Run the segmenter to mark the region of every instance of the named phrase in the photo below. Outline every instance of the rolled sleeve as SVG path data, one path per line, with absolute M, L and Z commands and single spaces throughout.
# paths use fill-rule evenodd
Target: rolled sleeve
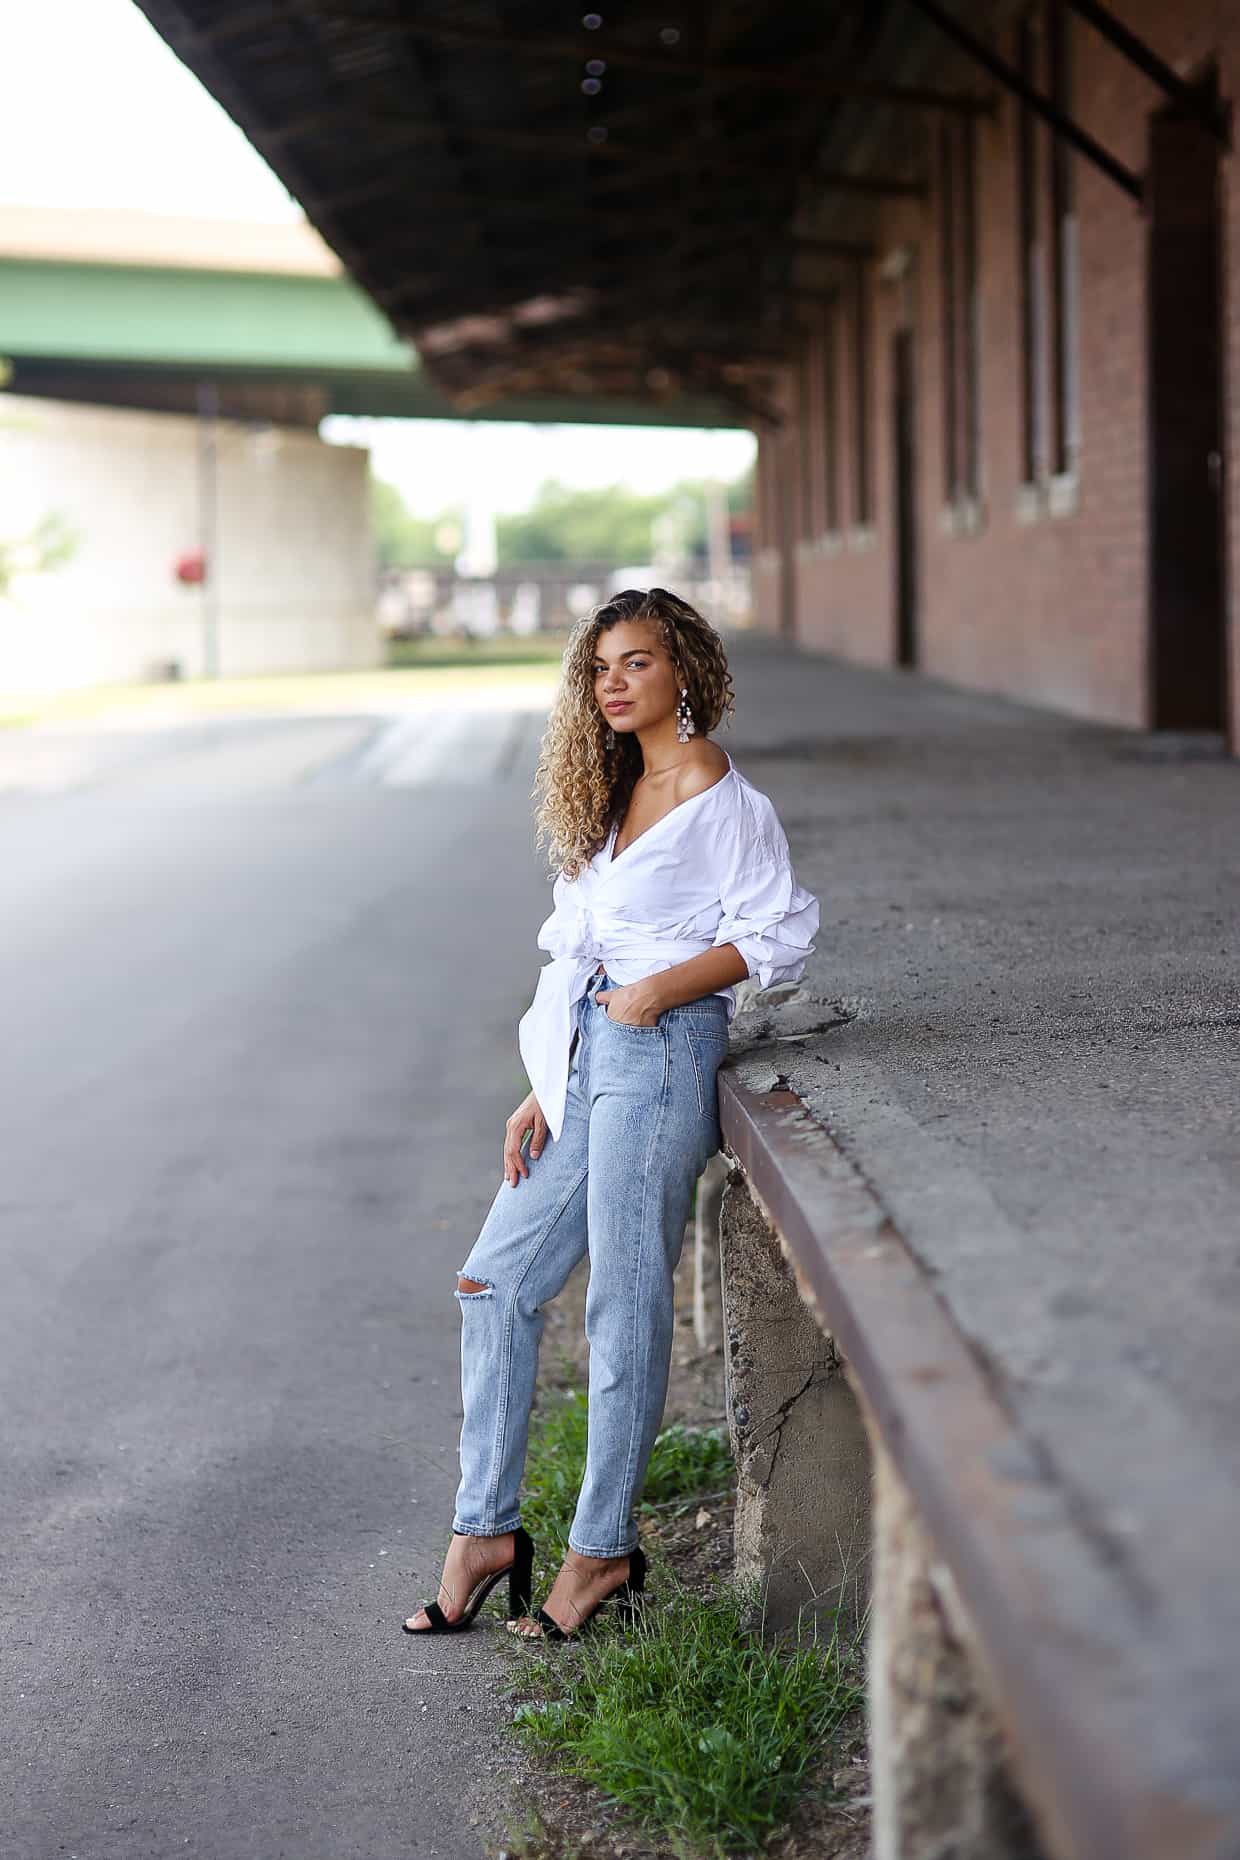
M 818 898 L 798 882 L 786 847 L 764 842 L 734 875 L 729 876 L 721 895 L 723 913 L 714 938 L 715 947 L 731 942 L 746 960 L 749 973 L 761 987 L 801 979 L 821 921 Z

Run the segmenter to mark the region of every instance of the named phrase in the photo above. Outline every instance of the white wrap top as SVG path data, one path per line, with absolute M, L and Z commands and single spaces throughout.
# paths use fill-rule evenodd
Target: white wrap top
M 574 881 L 558 873 L 553 885 L 553 909 L 536 938 L 553 959 L 540 970 L 535 998 L 519 1023 L 518 1044 L 528 1078 L 554 1139 L 561 1134 L 575 1006 L 600 962 L 617 985 L 627 985 L 723 944 L 734 943 L 761 986 L 801 978 L 819 925 L 819 901 L 796 880 L 785 834 L 771 800 L 748 781 L 728 755 L 729 771 L 711 786 L 675 806 L 611 859 L 616 829 Z M 730 1020 L 736 996 L 731 986 L 716 990 L 728 1000 Z

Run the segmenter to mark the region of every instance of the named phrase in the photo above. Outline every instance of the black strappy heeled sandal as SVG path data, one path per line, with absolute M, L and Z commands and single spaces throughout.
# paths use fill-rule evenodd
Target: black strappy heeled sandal
M 534 1640 L 546 1639 L 560 1642 L 575 1639 L 607 1603 L 614 1604 L 616 1612 L 625 1627 L 630 1626 L 643 1606 L 647 1561 L 643 1550 L 638 1546 L 630 1553 L 628 1574 L 622 1584 L 595 1604 L 572 1631 L 565 1631 L 541 1605 L 532 1615 L 542 1628 L 542 1635 L 517 1635 L 518 1638 Z
M 507 1575 L 509 1586 L 509 1619 L 515 1619 L 529 1612 L 532 1596 L 534 1541 L 521 1525 L 514 1530 L 514 1557 L 512 1562 L 483 1577 L 470 1595 L 462 1615 L 455 1619 L 447 1619 L 436 1599 L 419 1605 L 430 1621 L 430 1627 L 411 1628 L 407 1621 L 402 1623 L 402 1631 L 410 1634 L 453 1633 L 469 1629 L 483 1603 L 499 1582 Z

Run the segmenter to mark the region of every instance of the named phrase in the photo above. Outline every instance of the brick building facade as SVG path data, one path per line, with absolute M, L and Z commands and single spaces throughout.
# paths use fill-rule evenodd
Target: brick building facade
M 1240 413 L 1240 205 L 1221 105 L 1240 88 L 1240 9 L 1194 1 L 1127 0 L 1123 24 L 1195 91 L 1178 97 L 1062 0 L 1000 13 L 985 43 L 1116 161 L 1110 174 L 945 38 L 938 72 L 996 98 L 991 111 L 922 122 L 873 148 L 869 164 L 929 177 L 920 198 L 896 191 L 851 213 L 865 257 L 824 259 L 821 289 L 796 293 L 804 348 L 781 382 L 781 424 L 760 434 L 755 599 L 759 623 L 808 645 L 879 665 L 904 663 L 962 685 L 1126 725 L 1219 731 L 1240 746 L 1240 538 L 1235 485 L 1226 470 Z M 839 235 L 840 211 L 824 200 L 824 223 Z

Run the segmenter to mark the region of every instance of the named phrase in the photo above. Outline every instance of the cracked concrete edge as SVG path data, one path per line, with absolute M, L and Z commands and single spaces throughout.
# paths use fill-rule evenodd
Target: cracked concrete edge
M 1072 1495 L 1018 1427 L 979 1358 L 860 1170 L 794 1093 L 768 1051 L 747 1051 L 719 1071 L 724 1143 L 791 1262 L 820 1323 L 838 1340 L 878 1430 L 949 1568 L 1011 1741 L 1015 1766 L 1049 1852 L 1073 1860 L 1220 1860 L 1240 1850 L 1240 1780 L 1227 1756 L 1230 1715 L 1224 1712 L 1204 1751 L 1149 1705 L 1158 1699 L 1159 1652 L 1151 1620 L 1079 1517 Z
M 841 1068 L 833 1036 L 797 1043 L 776 1038 L 784 1014 L 817 1018 L 824 997 L 802 988 L 776 1004 L 760 994 L 734 1026 L 734 1074 L 745 1083 L 781 1076 L 850 1164 L 887 1217 L 1008 1417 L 1019 1452 L 1037 1459 L 1044 1485 L 1059 1490 L 1076 1526 L 1126 1595 L 1137 1637 L 1154 1645 L 1149 1626 L 1157 1624 L 1157 1651 L 1145 1662 L 1151 1735 L 1168 1747 L 1168 1763 L 1186 1777 L 1212 1768 L 1220 1778 L 1236 1768 L 1226 1749 L 1240 1748 L 1240 1689 L 1234 1664 L 1219 1650 L 1240 1640 L 1240 1593 L 1228 1547 L 1240 1536 L 1240 1497 L 1235 1481 L 1221 1475 L 1216 1440 L 1146 1348 L 1135 1349 L 1127 1312 L 1102 1298 L 1096 1249 L 1089 1249 L 1079 1298 L 1052 1272 L 1029 1271 L 1037 1249 L 966 1155 L 901 1101 L 899 1083 L 879 1059 L 850 1050 Z M 1161 1263 L 1144 1275 L 1160 1305 L 1173 1294 L 1181 1271 L 1177 1260 L 1173 1279 L 1161 1278 Z M 1229 1816 L 1235 1812 L 1232 1789 L 1219 1786 Z M 1082 1309 L 1088 1313 L 1088 1338 L 1081 1334 Z M 1099 1465 L 1103 1434 L 1111 1444 Z
M 955 1860 L 1041 1860 L 1043 1851 L 1012 1780 L 1007 1735 L 986 1691 L 985 1672 L 951 1576 L 880 1439 L 874 1441 L 875 1499 L 875 1557 L 873 1609 L 869 1641 L 867 1706 L 872 1756 L 875 1860 L 938 1860 L 949 1852 Z
M 850 1640 L 864 1612 L 865 1597 L 856 1542 L 868 1540 L 869 1464 L 863 1425 L 833 1342 L 799 1294 L 791 1265 L 774 1227 L 738 1171 L 730 1173 L 720 1220 L 728 1423 L 738 1472 L 734 1537 L 736 1574 L 759 1583 L 764 1597 L 764 1624 L 769 1631 L 797 1630 L 838 1616 L 841 1632 Z

